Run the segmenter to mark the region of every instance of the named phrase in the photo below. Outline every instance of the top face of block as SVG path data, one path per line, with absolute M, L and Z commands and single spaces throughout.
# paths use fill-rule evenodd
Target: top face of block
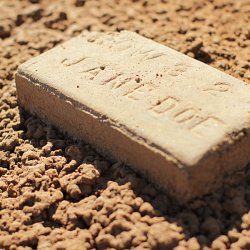
M 242 129 L 248 129 L 250 120 L 250 87 L 243 82 L 213 68 L 157 43 L 131 32 L 124 31 L 119 33 L 85 33 L 45 53 L 26 62 L 19 67 L 18 73 L 32 79 L 37 84 L 71 102 L 93 115 L 102 122 L 107 122 L 129 136 L 138 140 L 146 146 L 165 155 L 182 166 L 193 166 L 208 154 L 214 152 L 219 146 L 232 144 L 234 140 Z

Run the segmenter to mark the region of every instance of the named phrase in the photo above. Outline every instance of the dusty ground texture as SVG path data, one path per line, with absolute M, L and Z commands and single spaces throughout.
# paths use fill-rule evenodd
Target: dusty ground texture
M 230 178 L 224 188 L 208 196 L 195 200 L 184 206 L 179 206 L 166 195 L 157 190 L 144 179 L 126 167 L 103 158 L 83 142 L 79 143 L 61 134 L 54 128 L 20 109 L 17 103 L 13 76 L 18 65 L 29 58 L 45 51 L 77 34 L 83 29 L 104 31 L 128 29 L 139 33 L 171 47 L 213 66 L 249 83 L 250 79 L 249 64 L 250 29 L 249 25 L 250 11 L 250 0 L 244 0 L 163 1 L 110 0 L 28 1 L 0 0 L 0 178 L 0 249 L 173 249 L 177 250 L 220 249 L 250 249 L 250 176 L 248 168 L 236 174 L 243 180 L 238 186 L 230 185 Z

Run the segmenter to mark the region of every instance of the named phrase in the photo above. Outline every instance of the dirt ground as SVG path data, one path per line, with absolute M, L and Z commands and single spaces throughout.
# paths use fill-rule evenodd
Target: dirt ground
M 236 174 L 241 182 L 237 185 L 230 184 L 230 178 L 223 188 L 212 194 L 195 200 L 184 206 L 177 205 L 168 195 L 161 192 L 143 178 L 125 166 L 108 160 L 100 156 L 88 145 L 83 142 L 77 142 L 60 133 L 54 128 L 22 110 L 17 103 L 14 80 L 14 74 L 18 65 L 28 59 L 49 49 L 86 29 L 96 31 L 119 31 L 125 29 L 137 32 L 204 62 L 236 77 L 250 84 L 250 24 L 250 0 L 199 0 L 195 1 L 167 0 L 66 0 L 62 1 L 32 0 L 0 0 L 0 249 L 160 249 L 164 250 L 233 249 L 250 249 L 250 172 L 248 168 Z

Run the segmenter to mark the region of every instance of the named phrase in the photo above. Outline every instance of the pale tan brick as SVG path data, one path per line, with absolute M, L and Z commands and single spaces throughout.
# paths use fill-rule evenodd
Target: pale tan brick
M 250 140 L 249 136 L 250 112 L 250 87 L 243 82 L 213 68 L 157 43 L 131 32 L 124 31 L 119 33 L 85 33 L 39 56 L 34 58 L 19 66 L 16 76 L 17 91 L 19 103 L 33 113 L 50 122 L 62 130 L 77 138 L 81 138 L 95 146 L 101 153 L 126 163 L 145 175 L 157 185 L 173 195 L 182 202 L 211 191 L 222 185 L 224 176 L 244 167 L 250 160 Z

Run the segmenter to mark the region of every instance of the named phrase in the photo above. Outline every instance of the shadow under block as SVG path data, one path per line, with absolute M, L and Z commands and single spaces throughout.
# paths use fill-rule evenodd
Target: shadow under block
M 21 106 L 76 138 L 81 139 L 91 144 L 101 153 L 129 165 L 146 176 L 158 186 L 174 196 L 181 202 L 185 202 L 195 197 L 211 192 L 222 185 L 224 177 L 246 166 L 250 159 L 250 140 L 249 136 L 250 118 L 250 86 L 243 82 L 209 66 L 132 32 L 124 31 L 119 33 L 106 33 L 86 32 L 20 65 L 16 74 L 16 83 L 18 99 Z

